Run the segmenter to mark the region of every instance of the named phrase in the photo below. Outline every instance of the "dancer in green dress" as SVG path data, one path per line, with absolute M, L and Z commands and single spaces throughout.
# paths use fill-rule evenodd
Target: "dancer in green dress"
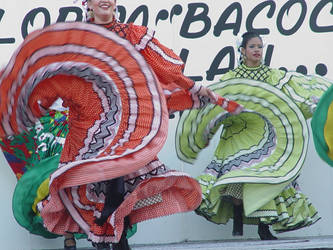
M 226 224 L 230 218 L 234 219 L 233 235 L 243 235 L 243 224 L 258 224 L 258 234 L 262 240 L 273 240 L 277 238 L 269 231 L 269 224 L 277 232 L 283 232 L 298 229 L 315 223 L 319 218 L 316 210 L 305 195 L 300 192 L 296 180 L 300 173 L 307 151 L 309 134 L 306 119 L 311 117 L 314 111 L 318 100 L 331 83 L 319 76 L 307 76 L 294 72 L 288 72 L 270 68 L 262 63 L 263 42 L 260 36 L 252 32 L 248 32 L 243 35 L 243 41 L 240 48 L 241 56 L 240 65 L 223 76 L 219 82 L 210 86 L 212 90 L 243 105 L 247 109 L 238 115 L 229 115 L 220 108 L 209 106 L 199 110 L 186 111 L 182 115 L 177 127 L 176 146 L 179 158 L 192 164 L 200 151 L 207 146 L 215 133 L 222 127 L 219 143 L 215 151 L 214 157 L 203 173 L 197 178 L 203 190 L 203 200 L 196 212 L 212 222 L 219 224 Z

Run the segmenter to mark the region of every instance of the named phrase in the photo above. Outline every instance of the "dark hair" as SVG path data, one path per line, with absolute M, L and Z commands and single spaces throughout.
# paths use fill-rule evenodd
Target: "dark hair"
M 241 47 L 245 49 L 247 44 L 250 39 L 255 38 L 259 38 L 262 42 L 262 39 L 259 34 L 253 31 L 247 31 L 249 32 L 245 32 L 242 36 L 242 42 L 239 49 L 241 48 Z
M 242 41 L 240 47 L 239 45 L 238 51 L 241 52 L 241 48 L 243 48 L 245 49 L 250 39 L 255 38 L 259 38 L 262 42 L 262 39 L 259 34 L 253 31 L 247 31 L 249 32 L 245 32 L 242 36 Z M 243 63 L 244 61 L 244 59 L 242 53 L 240 53 L 239 62 L 239 63 Z

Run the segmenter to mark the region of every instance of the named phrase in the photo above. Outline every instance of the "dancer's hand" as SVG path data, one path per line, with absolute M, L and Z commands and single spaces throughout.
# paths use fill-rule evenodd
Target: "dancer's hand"
M 221 106 L 223 108 L 229 112 L 234 115 L 236 115 L 240 113 L 244 110 L 244 107 L 236 102 L 231 100 L 226 99 L 215 93 L 213 91 L 206 87 L 202 86 L 198 93 L 198 95 L 203 96 L 210 98 L 211 102 Z
M 216 103 L 218 99 L 218 97 L 213 91 L 206 87 L 202 86 L 198 93 L 198 95 L 203 96 L 210 98 L 213 103 Z

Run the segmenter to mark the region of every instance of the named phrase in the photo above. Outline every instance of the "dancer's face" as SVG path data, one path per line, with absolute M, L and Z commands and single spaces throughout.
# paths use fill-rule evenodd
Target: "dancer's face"
M 244 60 L 246 65 L 252 67 L 259 66 L 261 63 L 263 51 L 263 46 L 261 38 L 255 37 L 249 40 L 246 45 L 246 49 L 242 48 L 242 52 L 245 59 Z
M 114 11 L 116 7 L 116 0 L 88 0 L 88 8 L 92 10 L 94 15 L 94 22 L 98 24 L 103 24 L 111 22 L 114 16 Z

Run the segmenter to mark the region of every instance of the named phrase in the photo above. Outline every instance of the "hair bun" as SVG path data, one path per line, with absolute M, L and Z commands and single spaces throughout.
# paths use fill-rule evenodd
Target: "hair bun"
M 244 33 L 243 32 L 242 38 L 244 38 L 248 36 L 256 36 L 260 37 L 260 35 L 256 32 L 252 31 L 248 31 Z

